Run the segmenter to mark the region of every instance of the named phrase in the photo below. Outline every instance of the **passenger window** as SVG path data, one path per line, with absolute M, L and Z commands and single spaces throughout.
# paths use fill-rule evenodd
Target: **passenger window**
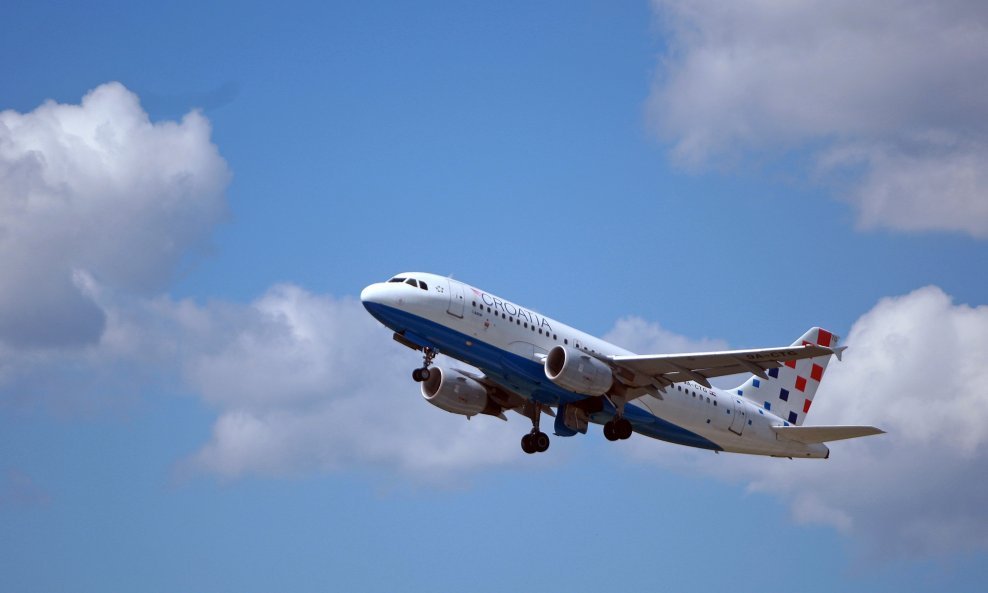
M 524 328 L 526 328 L 527 330 L 528 326 L 528 323 L 526 323 L 528 322 L 524 323 Z
M 568 345 L 568 339 L 564 339 L 564 344 Z

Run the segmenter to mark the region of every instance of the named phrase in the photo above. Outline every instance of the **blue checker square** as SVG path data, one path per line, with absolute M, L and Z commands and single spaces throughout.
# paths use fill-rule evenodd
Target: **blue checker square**
M 774 367 L 774 368 L 768 370 L 768 375 L 774 378 L 778 378 L 779 371 L 778 367 Z
M 786 389 L 782 388 L 781 390 L 780 388 L 780 393 L 779 398 L 784 401 L 788 401 L 789 393 L 790 392 Z
M 765 403 L 764 401 L 764 406 L 765 410 L 771 410 L 771 403 L 766 401 Z
M 795 424 L 797 420 L 797 416 L 796 412 L 791 411 L 789 414 L 788 418 L 789 422 Z
M 739 389 L 737 391 L 738 396 L 739 395 L 743 395 L 743 390 Z
M 758 388 L 759 386 L 760 388 L 760 380 L 758 379 L 754 379 L 753 382 L 754 387 Z

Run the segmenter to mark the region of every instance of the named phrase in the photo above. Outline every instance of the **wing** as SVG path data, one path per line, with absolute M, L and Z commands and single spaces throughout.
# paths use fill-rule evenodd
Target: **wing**
M 813 344 L 775 348 L 664 355 L 633 355 L 611 356 L 606 359 L 615 367 L 625 384 L 631 386 L 649 386 L 661 388 L 674 383 L 692 380 L 709 388 L 708 378 L 743 373 L 751 373 L 766 379 L 765 369 L 779 367 L 784 363 L 801 359 L 835 354 L 833 349 Z

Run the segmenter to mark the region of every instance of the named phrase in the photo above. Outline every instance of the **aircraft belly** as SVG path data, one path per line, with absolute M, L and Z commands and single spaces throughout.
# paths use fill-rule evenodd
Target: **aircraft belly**
M 572 403 L 585 399 L 585 395 L 570 392 L 554 384 L 545 377 L 543 364 L 539 361 L 518 355 L 509 350 L 509 344 L 505 343 L 503 348 L 487 342 L 482 331 L 475 337 L 446 326 L 446 318 L 441 322 L 378 304 L 383 310 L 376 311 L 374 315 L 395 331 L 408 330 L 428 340 L 440 353 L 478 368 L 494 379 L 512 387 L 519 395 L 553 406 L 563 403 Z M 691 431 L 633 404 L 627 404 L 624 415 L 632 422 L 635 431 L 646 436 L 677 444 L 720 451 L 722 446 L 699 434 Z M 614 417 L 614 408 L 608 405 L 604 412 L 591 415 L 591 421 L 602 424 Z M 472 322 L 457 319 L 456 323 L 468 324 Z M 504 336 L 500 341 L 507 341 Z

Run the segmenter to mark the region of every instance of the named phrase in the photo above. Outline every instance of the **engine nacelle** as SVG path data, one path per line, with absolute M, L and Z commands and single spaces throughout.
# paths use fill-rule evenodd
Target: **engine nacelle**
M 464 415 L 469 417 L 481 413 L 485 413 L 497 415 L 501 408 L 489 400 L 487 389 L 475 380 L 454 370 L 445 370 L 433 366 L 429 371 L 429 378 L 421 383 L 421 393 L 428 402 L 448 412 Z
M 598 396 L 605 394 L 611 388 L 613 381 L 613 374 L 610 367 L 600 360 L 573 348 L 558 345 L 550 350 L 545 360 L 545 373 L 548 378 L 561 387 L 580 394 Z

